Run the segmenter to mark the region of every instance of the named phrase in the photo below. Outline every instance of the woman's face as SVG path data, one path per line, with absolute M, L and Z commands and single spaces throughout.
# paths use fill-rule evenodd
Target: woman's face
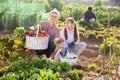
M 49 20 L 51 21 L 49 22 L 55 23 L 58 19 L 58 14 L 56 13 L 51 13 L 50 16 Z
M 74 27 L 74 23 L 70 22 L 72 21 L 66 20 L 65 22 L 65 26 L 69 28 L 73 28 Z

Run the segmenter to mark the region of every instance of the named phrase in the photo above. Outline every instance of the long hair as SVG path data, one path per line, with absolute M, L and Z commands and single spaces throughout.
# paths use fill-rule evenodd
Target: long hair
M 74 20 L 71 16 L 70 18 L 68 18 L 65 20 L 72 22 L 70 23 L 74 23 L 74 42 L 80 41 L 79 40 L 79 36 L 78 31 Z M 64 31 L 64 35 L 66 40 L 68 39 L 67 31 L 65 27 Z

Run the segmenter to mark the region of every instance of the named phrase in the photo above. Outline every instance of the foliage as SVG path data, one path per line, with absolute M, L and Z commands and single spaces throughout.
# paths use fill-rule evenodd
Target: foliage
M 119 27 L 120 23 L 120 16 L 119 11 L 117 11 L 113 13 L 111 21 L 111 25 L 114 26 L 112 25 Z
M 53 71 L 48 69 L 48 70 L 41 69 L 40 72 L 40 74 L 38 78 L 37 76 L 37 80 L 59 80 L 60 75 L 59 74 L 58 72 L 54 73 L 53 72 Z
M 7 35 L 0 38 L 0 58 L 1 60 L 5 60 L 9 63 L 10 60 L 15 57 L 15 54 L 13 52 L 13 48 L 12 48 L 15 43 L 13 38 L 9 38 Z
M 5 74 L 8 68 L 8 66 L 6 66 L 1 68 L 0 69 L 0 77 L 4 76 L 2 75 Z
M 71 70 L 71 66 L 66 62 L 57 62 L 53 63 L 49 61 L 42 59 L 40 58 L 42 57 L 35 59 L 37 60 L 30 60 L 29 58 L 19 57 L 17 58 L 19 59 L 15 59 L 17 60 L 13 62 L 7 70 L 7 73 L 12 72 L 14 74 L 14 78 L 18 80 L 25 79 L 25 80 L 29 80 L 33 79 L 34 80 L 38 79 L 39 80 L 43 79 L 44 80 L 48 79 L 59 80 L 60 76 L 60 73 L 64 71 L 69 71 Z M 13 75 L 7 75 L 2 77 L 4 79 L 12 78 L 10 77 L 13 76 Z
M 66 5 L 62 8 L 60 20 L 64 21 L 64 19 L 68 17 L 72 17 L 76 20 L 74 21 L 79 21 L 83 16 L 83 14 L 85 10 L 85 8 L 82 8 L 86 6 L 83 6 L 75 4 L 74 5 L 72 4 L 70 5 Z M 74 7 L 73 9 L 71 8 Z
M 2 23 L 4 27 L 5 27 L 9 30 L 11 30 L 15 29 L 16 26 L 18 26 L 18 21 L 17 23 L 18 19 L 17 21 L 18 15 L 14 14 L 9 14 L 5 13 L 7 14 L 4 13 L 1 18 Z M 9 26 L 9 27 L 8 28 L 8 26 Z
M 71 66 L 66 62 L 61 62 L 63 63 L 60 62 L 58 62 L 54 64 L 51 68 L 53 71 L 54 72 L 58 71 L 59 72 L 66 71 L 70 71 L 71 70 Z
M 27 32 L 25 28 L 23 27 L 16 27 L 14 30 L 14 34 L 16 38 L 21 40 L 25 40 L 25 33 Z
M 100 67 L 93 63 L 94 64 L 90 64 L 87 66 L 89 70 L 90 69 L 98 72 L 102 69 Z
M 40 17 L 41 13 L 39 12 L 45 12 L 45 8 L 43 3 L 39 3 L 31 2 L 30 3 L 21 1 L 20 0 L 19 5 L 17 1 L 14 2 L 13 0 L 6 0 L 5 3 L 6 4 L 8 5 L 2 5 L 5 6 L 1 9 L 3 9 L 0 18 L 1 16 L 1 21 L 3 25 L 3 27 L 9 29 L 13 29 L 11 30 L 15 29 L 16 26 L 23 26 L 25 27 L 33 25 L 37 23 L 39 22 L 37 21 L 41 19 L 41 15 Z M 38 12 L 40 13 L 37 13 Z M 28 14 L 29 13 L 31 14 Z
M 1 48 L 4 48 L 11 49 L 14 44 L 15 43 L 13 38 L 8 37 L 8 35 L 7 35 L 5 36 L 4 36 L 0 38 L 0 42 L 2 46 Z
M 72 14 L 71 15 L 71 10 L 70 6 L 63 6 L 62 9 L 60 17 L 60 21 L 64 21 L 65 19 L 66 18 L 71 16 Z
M 78 21 L 82 18 L 83 18 L 83 14 L 84 14 L 86 8 L 82 8 L 85 7 L 85 6 L 78 5 L 80 6 L 77 5 L 73 7 L 75 8 L 72 9 L 72 15 L 75 20 Z
M 105 6 L 97 6 L 93 8 L 94 11 L 97 17 L 97 21 L 104 25 L 105 24 L 109 23 L 108 22 L 108 16 L 109 14 L 105 11 L 107 11 L 107 7 Z
M 102 0 L 95 0 L 94 4 L 95 8 L 97 6 L 102 6 L 103 4 Z
M 5 28 L 2 22 L 2 19 L 0 19 L 0 32 L 1 31 Z M 0 13 L 0 18 L 2 17 L 3 13 Z
M 120 55 L 120 44 L 116 44 L 115 47 L 114 52 L 116 57 L 119 57 Z
M 65 26 L 64 22 L 60 21 L 58 21 L 57 24 L 60 29 L 63 29 Z
M 16 6 L 17 5 L 18 5 L 16 1 L 15 4 L 12 4 L 14 2 L 10 0 L 6 0 L 6 2 L 7 2 L 6 4 L 8 5 L 3 5 L 4 7 L 2 9 L 2 13 L 0 13 L 0 28 L 3 29 L 5 28 L 10 29 L 12 30 L 16 28 L 16 26 L 22 26 L 26 27 L 34 25 L 39 22 L 42 18 L 42 14 L 41 16 L 42 13 L 35 13 L 41 11 L 42 11 L 44 15 L 45 11 L 48 13 L 51 10 L 55 8 L 60 11 L 61 15 L 59 20 L 62 21 L 64 21 L 65 18 L 70 17 L 72 16 L 76 21 L 80 23 L 80 19 L 83 17 L 83 13 L 84 13 L 87 7 L 83 5 L 75 4 L 63 5 L 65 4 L 63 0 L 31 0 L 29 1 L 25 0 L 21 0 L 20 3 L 20 7 Z M 108 23 L 108 17 L 107 6 L 103 5 L 102 0 L 96 0 L 94 4 L 93 11 L 95 12 L 97 17 L 97 21 L 101 24 L 103 24 L 103 25 Z M 119 26 L 119 9 L 116 13 L 115 11 L 115 15 L 112 16 L 111 23 L 112 26 Z M 18 11 L 19 13 L 10 14 L 6 12 L 15 12 Z M 7 4 L 7 3 L 11 3 L 9 4 Z M 40 4 L 43 3 L 43 5 Z M 26 14 L 29 13 L 31 14 Z
M 83 76 L 83 71 L 82 70 L 78 70 L 74 69 L 75 70 L 70 71 L 67 76 L 72 80 L 82 80 Z
M 93 32 L 89 32 L 88 35 L 88 39 L 91 39 L 94 38 L 92 39 L 96 38 L 95 31 L 91 31 Z
M 80 20 L 79 23 L 79 25 L 88 29 L 95 29 L 103 27 L 102 26 L 98 21 L 96 22 L 89 23 L 89 22 L 84 21 Z
M 100 46 L 99 51 L 103 53 L 104 53 L 104 49 L 105 47 L 105 52 L 107 55 L 110 51 L 110 44 L 115 41 L 116 41 L 118 40 L 113 37 L 108 37 L 106 40 L 105 38 L 103 42 Z
M 49 4 L 50 4 L 51 10 L 55 8 L 59 11 L 63 10 L 62 9 L 63 4 L 64 6 L 64 1 L 62 0 L 48 0 Z
M 46 12 L 49 12 L 51 9 L 51 7 L 48 1 L 49 0 L 33 0 L 33 2 L 38 3 L 44 3 L 45 5 Z

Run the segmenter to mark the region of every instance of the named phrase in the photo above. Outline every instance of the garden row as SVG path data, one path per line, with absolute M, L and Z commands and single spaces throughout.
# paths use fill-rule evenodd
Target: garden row
M 7 79 L 11 80 L 16 79 L 14 80 L 29 79 L 29 80 L 34 79 L 34 80 L 36 79 L 40 80 L 44 78 L 47 79 L 53 79 L 62 80 L 63 77 L 63 80 L 68 79 L 74 80 L 74 79 L 78 80 L 82 79 L 84 75 L 84 71 L 76 69 L 75 67 L 71 67 L 68 63 L 54 62 L 47 61 L 43 59 L 39 58 L 38 58 L 34 60 L 29 57 L 29 54 L 31 54 L 31 51 L 27 49 L 26 50 L 25 43 L 25 37 L 26 29 L 23 27 L 17 27 L 14 31 L 14 35 L 10 37 L 8 36 L 7 35 L 0 38 L 0 60 L 7 61 L 8 65 L 9 66 L 7 66 L 0 68 L 0 72 L 1 78 L 2 80 Z M 103 42 L 100 47 L 99 50 L 101 53 L 104 53 L 104 48 L 106 52 L 106 55 L 109 55 L 109 52 L 113 50 L 111 58 L 112 60 L 112 65 L 115 65 L 116 63 L 116 61 L 120 55 L 120 44 L 115 43 L 114 45 L 113 43 L 114 49 L 109 47 L 112 42 L 119 42 L 120 37 L 119 33 L 119 29 L 115 27 L 111 27 L 113 28 L 105 29 L 101 28 L 93 31 L 94 30 L 87 30 L 80 28 L 79 29 L 81 38 L 82 37 L 84 37 L 88 39 L 94 39 L 98 40 L 103 41 Z M 90 64 L 89 66 L 88 64 L 88 69 L 93 69 L 97 72 L 101 72 L 102 70 L 100 67 L 95 64 Z M 108 31 L 108 37 L 106 37 L 107 33 Z M 98 38 L 98 35 L 100 35 L 102 36 Z M 100 65 L 102 64 L 100 60 Z M 106 44 L 103 43 L 107 42 L 106 43 Z M 65 75 L 62 75 L 63 74 Z M 50 75 L 52 76 L 49 76 Z

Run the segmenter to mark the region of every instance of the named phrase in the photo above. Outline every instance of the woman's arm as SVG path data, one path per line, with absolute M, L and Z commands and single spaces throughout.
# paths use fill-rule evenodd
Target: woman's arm
M 60 30 L 57 26 L 54 32 L 54 39 L 60 37 Z

